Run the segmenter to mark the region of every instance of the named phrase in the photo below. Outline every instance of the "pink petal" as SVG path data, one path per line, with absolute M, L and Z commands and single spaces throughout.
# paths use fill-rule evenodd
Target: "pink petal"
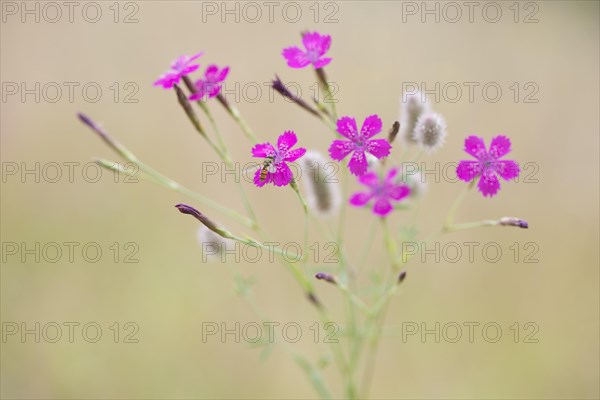
M 167 89 L 172 88 L 175 84 L 179 82 L 180 78 L 179 74 L 172 72 L 168 72 L 160 77 L 155 83 L 154 81 L 154 86 L 163 86 L 163 88 Z
M 366 158 L 365 153 L 360 151 L 354 151 L 354 152 L 348 165 L 351 173 L 355 175 L 360 176 L 366 172 L 368 165 Z
M 406 197 L 410 194 L 410 188 L 406 185 L 397 185 L 392 188 L 388 193 L 389 197 L 393 199 L 398 201 Z
M 216 96 L 220 93 L 222 87 L 221 84 L 212 84 L 207 87 L 206 93 L 208 97 L 208 98 L 212 98 Z
M 204 54 L 202 53 L 204 52 L 199 52 L 201 53 L 198 53 L 190 57 L 187 61 L 187 63 L 189 63 L 197 59 Z
M 351 140 L 355 140 L 358 136 L 358 132 L 355 119 L 354 118 L 345 116 L 338 119 L 337 124 L 337 132 L 343 136 Z
M 505 180 L 509 180 L 518 177 L 520 170 L 519 165 L 515 161 L 509 160 L 501 160 L 495 162 L 495 169 L 498 174 Z
M 474 136 L 470 136 L 465 139 L 465 152 L 479 159 L 485 155 L 486 151 L 485 144 L 482 138 Z
M 385 183 L 391 184 L 395 181 L 394 180 L 398 173 L 398 168 L 391 168 L 388 173 L 385 179 Z
M 252 155 L 255 157 L 269 157 L 274 155 L 275 151 L 273 147 L 270 143 L 265 143 L 261 144 L 256 144 L 252 149 Z
M 195 71 L 199 68 L 199 65 L 195 64 L 193 65 L 189 65 L 181 69 L 180 74 L 182 75 L 186 75 L 191 73 Z
M 219 69 L 217 65 L 213 64 L 212 64 L 208 66 L 204 74 L 206 78 L 214 78 L 217 73 L 218 73 Z
M 345 140 L 334 140 L 330 146 L 329 151 L 331 158 L 337 161 L 341 161 L 343 159 L 354 150 L 354 145 L 352 142 Z
M 326 57 L 318 60 L 313 64 L 316 69 L 322 68 L 328 65 L 332 60 L 332 58 L 326 58 Z
M 276 166 L 276 171 L 272 174 L 274 178 L 272 178 L 274 185 L 279 186 L 285 186 L 289 184 L 293 178 L 293 174 L 287 164 L 282 162 Z
M 281 135 L 280 135 L 278 139 L 277 146 L 280 152 L 285 153 L 290 149 L 297 143 L 297 139 L 296 134 L 292 131 L 286 131 Z
M 375 135 L 381 132 L 382 128 L 382 122 L 380 118 L 376 115 L 372 115 L 367 117 L 363 123 L 361 130 L 361 136 L 366 139 L 370 138 Z
M 459 179 L 466 182 L 470 182 L 472 180 L 482 172 L 481 164 L 477 161 L 460 161 L 460 163 L 458 164 L 456 172 Z
M 286 157 L 285 155 L 284 161 L 289 162 L 293 162 L 300 158 L 301 157 L 306 153 L 306 149 L 304 148 L 298 148 L 287 152 Z
M 307 57 L 305 52 L 297 47 L 291 47 L 283 50 L 283 55 L 287 62 L 288 66 L 295 68 L 301 68 L 305 67 L 310 64 L 310 62 Z
M 373 208 L 373 212 L 378 215 L 383 216 L 387 215 L 388 213 L 392 211 L 392 206 L 390 202 L 385 198 L 379 198 L 375 203 L 374 207 Z
M 377 187 L 379 184 L 379 179 L 376 173 L 374 172 L 368 172 L 358 178 L 360 179 L 358 179 L 360 183 L 369 187 L 373 189 Z
M 367 141 L 367 147 L 366 151 L 373 155 L 379 159 L 387 156 L 390 154 L 391 146 L 386 139 L 375 139 Z
M 229 71 L 229 67 L 224 67 L 220 72 L 217 78 L 219 82 L 220 81 L 224 81 L 225 80 L 227 76 Z
M 365 205 L 370 201 L 373 196 L 371 193 L 362 192 L 358 192 L 354 194 L 353 194 L 351 198 L 350 199 L 350 203 L 354 206 L 361 207 Z
M 262 168 L 262 164 L 256 172 L 253 179 L 254 183 L 257 187 L 262 187 L 268 183 L 272 181 L 273 175 L 269 172 L 267 172 L 267 175 L 264 181 L 261 181 L 260 178 Z
M 323 55 L 329 51 L 331 44 L 331 36 L 329 35 L 323 35 L 322 34 L 321 39 L 319 46 L 319 55 Z
M 491 197 L 495 195 L 500 188 L 500 184 L 498 179 L 496 175 L 492 173 L 487 173 L 482 175 L 479 181 L 478 186 L 479 191 L 485 196 Z
M 511 149 L 511 143 L 509 138 L 502 135 L 500 135 L 493 138 L 490 145 L 489 154 L 496 159 L 505 155 L 509 153 Z
M 316 50 L 320 49 L 321 45 L 321 36 L 319 33 L 315 32 L 307 32 L 307 33 L 303 35 L 302 40 L 304 47 L 308 50 Z

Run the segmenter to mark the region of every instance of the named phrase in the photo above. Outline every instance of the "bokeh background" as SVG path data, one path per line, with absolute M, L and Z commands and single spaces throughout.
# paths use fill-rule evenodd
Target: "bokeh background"
M 21 20 L 21 1 L 16 16 L 2 1 L 1 52 L 1 153 L 3 169 L 1 200 L 2 221 L 1 314 L 4 334 L 1 349 L 1 396 L 5 398 L 307 398 L 316 396 L 301 371 L 277 345 L 265 359 L 260 348 L 232 340 L 202 339 L 202 322 L 257 323 L 247 302 L 237 296 L 225 265 L 203 263 L 193 220 L 178 213 L 173 205 L 194 200 L 148 183 L 116 183 L 106 171 L 95 184 L 83 178 L 84 167 L 93 157 L 118 158 L 76 118 L 77 111 L 89 114 L 151 166 L 202 194 L 242 211 L 242 205 L 233 186 L 213 177 L 202 180 L 202 162 L 218 161 L 187 122 L 172 93 L 151 85 L 177 55 L 205 51 L 201 64 L 231 65 L 227 97 L 234 102 L 262 140 L 274 140 L 283 130 L 295 129 L 303 146 L 325 152 L 332 134 L 310 115 L 270 93 L 266 85 L 276 72 L 285 81 L 297 82 L 307 99 L 315 79 L 310 70 L 289 70 L 280 54 L 282 48 L 300 43 L 299 32 L 309 28 L 333 35 L 329 78 L 338 84 L 338 112 L 361 119 L 376 112 L 388 127 L 398 116 L 403 82 L 425 82 L 428 89 L 456 81 L 464 90 L 456 103 L 443 96 L 433 102 L 434 109 L 445 116 L 450 130 L 446 145 L 436 154 L 421 158 L 430 165 L 463 160 L 462 142 L 469 133 L 489 138 L 501 132 L 513 139 L 511 158 L 538 166 L 528 171 L 531 182 L 506 183 L 493 200 L 471 192 L 458 213 L 459 222 L 513 215 L 529 220 L 530 230 L 490 228 L 453 233 L 440 242 L 497 242 L 504 252 L 498 263 L 485 262 L 478 251 L 472 264 L 463 256 L 458 263 L 413 260 L 408 266 L 408 278 L 389 308 L 386 333 L 375 366 L 372 396 L 378 398 L 599 398 L 598 152 L 599 148 L 599 2 L 563 1 L 521 3 L 499 2 L 502 15 L 496 24 L 484 19 L 485 2 L 478 2 L 470 23 L 466 5 L 458 22 L 450 23 L 454 11 L 437 2 L 441 17 L 417 15 L 402 14 L 408 2 L 372 1 L 276 3 L 272 21 L 259 1 L 262 17 L 253 24 L 254 12 L 242 3 L 212 3 L 219 13 L 210 16 L 200 1 L 137 1 L 133 2 L 97 2 L 103 14 L 97 23 L 86 22 L 81 13 L 87 3 L 77 2 L 72 23 L 64 6 L 60 20 L 40 2 L 27 2 L 27 8 L 40 7 L 40 22 L 30 15 Z M 265 261 L 237 264 L 245 276 L 254 278 L 255 297 L 271 322 L 299 322 L 304 337 L 292 347 L 314 362 L 326 354 L 324 345 L 314 343 L 310 326 L 319 318 L 289 274 L 280 264 Z M 259 190 L 244 182 L 261 221 L 279 241 L 302 241 L 302 211 L 292 190 L 270 187 Z M 398 212 L 390 219 L 396 237 L 415 221 L 421 238 L 440 225 L 463 184 L 431 181 L 418 213 Z M 488 344 L 477 329 L 473 344 L 464 337 L 457 343 L 412 337 L 403 344 L 400 327 L 405 323 L 498 323 L 504 330 L 500 341 Z M 374 217 L 367 210 L 351 209 L 347 213 L 347 248 L 355 259 Z M 213 109 L 236 161 L 250 162 L 250 146 L 238 128 L 215 103 Z M 57 242 L 65 253 L 56 263 L 6 253 L 6 242 L 31 247 Z M 62 338 L 55 343 L 7 333 L 13 323 L 31 328 L 55 322 L 63 327 Z M 379 229 L 360 281 L 367 286 L 371 274 L 386 267 Z M 14 83 L 31 87 L 57 82 L 63 89 L 58 101 L 51 85 L 37 102 L 34 95 L 8 94 Z M 339 293 L 330 285 L 316 284 L 319 295 L 335 317 L 343 317 Z M 97 263 L 88 262 L 80 255 L 83 244 L 97 242 L 104 253 Z M 80 328 L 92 321 L 102 327 L 102 336 L 95 344 L 85 341 Z M 480 88 L 488 82 L 496 82 L 504 91 L 497 102 L 486 101 Z M 61 165 L 62 178 L 50 183 L 41 170 L 53 162 Z M 523 343 L 524 323 L 536 323 L 538 343 Z M 323 369 L 334 392 L 340 393 L 341 382 L 333 366 Z M 205 209 L 215 220 L 237 233 L 245 230 L 218 213 Z M 138 343 L 124 343 L 126 322 L 136 323 Z M 538 245 L 537 263 L 524 263 L 529 241 Z M 136 263 L 123 263 L 129 241 L 137 244 Z M 102 88 L 102 95 L 93 103 L 94 92 L 82 93 L 83 86 L 93 81 Z M 70 263 L 64 242 L 80 242 Z M 464 82 L 480 83 L 471 103 Z M 42 176 L 20 176 L 21 169 L 35 169 L 37 162 Z M 510 325 L 519 322 L 522 336 L 515 344 Z M 70 344 L 67 322 L 80 323 Z M 398 163 L 404 146 L 398 143 L 391 160 Z M 239 22 L 234 14 L 221 16 L 222 8 L 239 9 Z M 522 249 L 516 261 L 509 247 L 515 243 Z M 539 90 L 525 103 L 531 81 Z M 71 100 L 65 82 L 77 83 Z M 311 228 L 311 242 L 326 241 Z M 517 81 L 520 90 L 516 103 L 511 86 Z M 72 183 L 65 163 L 75 163 Z M 121 248 L 116 263 L 111 245 Z M 120 335 L 115 344 L 115 321 Z M 485 17 L 494 19 L 494 8 Z

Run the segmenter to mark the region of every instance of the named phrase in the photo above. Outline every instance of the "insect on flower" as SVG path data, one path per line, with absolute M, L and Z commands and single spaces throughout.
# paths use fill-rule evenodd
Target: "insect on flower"
M 301 148 L 291 149 L 297 142 L 296 134 L 292 131 L 285 131 L 278 139 L 276 147 L 269 143 L 256 144 L 252 149 L 252 156 L 265 158 L 262 168 L 257 170 L 254 179 L 255 186 L 261 187 L 268 183 L 272 183 L 276 186 L 286 186 L 293 180 L 293 174 L 287 164 L 289 162 L 294 162 L 305 154 L 306 148 Z
M 274 156 L 268 156 L 270 157 L 266 157 L 266 158 L 260 173 L 260 182 L 264 182 L 266 179 L 268 171 L 269 172 L 273 173 L 274 171 L 270 169 L 274 160 Z

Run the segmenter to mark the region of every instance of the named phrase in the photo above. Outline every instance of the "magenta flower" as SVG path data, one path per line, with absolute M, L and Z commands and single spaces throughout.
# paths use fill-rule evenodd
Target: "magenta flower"
M 303 68 L 312 63 L 315 69 L 322 68 L 329 64 L 332 60 L 331 58 L 323 57 L 330 47 L 331 43 L 331 36 L 327 35 L 322 35 L 317 32 L 308 32 L 303 35 L 302 40 L 306 51 L 301 50 L 300 48 L 296 46 L 285 48 L 282 53 L 289 66 L 293 68 Z
M 393 207 L 390 201 L 399 201 L 410 195 L 410 189 L 405 183 L 396 183 L 395 179 L 399 169 L 391 168 L 386 177 L 380 180 L 375 172 L 369 172 L 363 175 L 358 178 L 359 182 L 368 188 L 368 192 L 357 192 L 350 198 L 350 202 L 353 206 L 362 207 L 366 205 L 372 200 L 374 200 L 373 213 L 383 217 L 392 211 Z
M 170 70 L 164 74 L 155 82 L 154 81 L 154 86 L 161 86 L 166 89 L 169 89 L 180 82 L 181 77 L 193 72 L 199 68 L 199 64 L 192 64 L 192 62 L 200 57 L 203 53 L 202 52 L 191 56 L 187 56 L 185 55 L 180 57 L 172 63 Z
M 494 196 L 500 188 L 499 176 L 505 180 L 509 180 L 518 176 L 520 171 L 517 162 L 510 160 L 498 160 L 502 157 L 510 152 L 511 143 L 509 139 L 505 136 L 500 135 L 493 138 L 490 145 L 489 151 L 486 151 L 484 140 L 481 137 L 471 136 L 465 139 L 465 151 L 477 159 L 477 161 L 468 161 L 464 160 L 459 163 L 456 171 L 458 178 L 466 182 L 470 182 L 478 176 L 481 176 L 478 185 L 479 191 L 485 196 Z
M 270 143 L 256 144 L 252 149 L 252 156 L 257 157 L 265 158 L 264 162 L 256 172 L 254 182 L 256 186 L 261 187 L 268 183 L 272 182 L 275 186 L 286 186 L 293 180 L 293 174 L 286 162 L 292 162 L 303 156 L 306 152 L 305 148 L 291 149 L 297 142 L 296 134 L 292 131 L 287 131 L 278 137 L 277 148 L 275 148 Z
M 214 64 L 208 67 L 205 72 L 204 78 L 197 81 L 196 86 L 197 91 L 188 98 L 191 100 L 198 100 L 202 99 L 205 100 L 217 96 L 221 90 L 222 83 L 226 78 L 229 71 L 229 67 L 225 67 L 220 69 Z
M 366 153 L 369 153 L 379 159 L 386 157 L 390 152 L 391 146 L 386 139 L 369 139 L 382 131 L 382 124 L 381 119 L 376 115 L 371 115 L 364 120 L 360 133 L 358 133 L 355 119 L 350 117 L 342 117 L 337 122 L 337 132 L 349 140 L 334 140 L 329 149 L 330 156 L 336 161 L 340 161 L 353 152 L 348 166 L 352 174 L 360 176 L 366 172 L 367 166 Z

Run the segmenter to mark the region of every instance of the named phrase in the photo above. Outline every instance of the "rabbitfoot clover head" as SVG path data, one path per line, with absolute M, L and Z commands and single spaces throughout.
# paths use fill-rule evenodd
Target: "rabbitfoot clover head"
M 303 34 L 302 39 L 305 51 L 296 46 L 285 48 L 282 53 L 289 66 L 293 68 L 304 68 L 312 63 L 315 69 L 323 68 L 331 62 L 332 58 L 323 57 L 329 49 L 331 44 L 331 37 L 328 35 L 322 35 L 317 32 L 307 32 Z
M 215 97 L 220 93 L 223 81 L 226 79 L 229 71 L 229 67 L 225 67 L 219 70 L 218 66 L 213 64 L 207 68 L 203 79 L 199 79 L 195 84 L 196 88 L 196 92 L 191 95 L 189 99 L 194 101 L 199 100 L 206 100 Z
M 371 154 L 378 159 L 388 156 L 390 152 L 391 146 L 386 139 L 370 139 L 382 131 L 382 120 L 376 115 L 371 115 L 364 120 L 360 133 L 358 132 L 355 119 L 350 117 L 342 117 L 337 122 L 337 132 L 348 140 L 334 140 L 329 149 L 330 156 L 336 161 L 340 161 L 352 153 L 351 159 L 348 166 L 352 174 L 360 176 L 364 174 L 367 170 L 368 163 L 366 158 L 366 154 Z
M 179 83 L 182 77 L 195 71 L 199 68 L 199 64 L 193 64 L 192 62 L 199 58 L 204 53 L 199 53 L 192 56 L 187 56 L 185 55 L 180 57 L 171 64 L 171 69 L 161 76 L 154 84 L 154 86 L 161 86 L 166 89 L 171 89 L 174 85 Z
M 350 202 L 353 206 L 362 207 L 366 205 L 373 200 L 373 213 L 382 217 L 387 215 L 393 210 L 392 201 L 399 201 L 410 195 L 410 189 L 405 183 L 396 183 L 396 177 L 398 173 L 398 169 L 392 168 L 388 173 L 386 177 L 380 180 L 375 172 L 369 172 L 359 177 L 359 182 L 368 188 L 368 192 L 357 192 L 351 197 Z
M 276 149 L 271 143 L 256 144 L 252 149 L 252 156 L 257 157 L 264 158 L 265 160 L 261 167 L 257 170 L 254 179 L 255 186 L 261 187 L 268 183 L 272 183 L 276 186 L 286 186 L 293 180 L 293 174 L 286 162 L 294 162 L 305 154 L 306 148 L 301 148 L 291 149 L 297 142 L 296 134 L 292 131 L 287 131 L 279 136 Z
M 517 177 L 520 171 L 517 162 L 510 160 L 499 160 L 511 151 L 511 141 L 505 136 L 500 135 L 493 138 L 488 151 L 482 138 L 474 136 L 470 136 L 465 139 L 465 151 L 477 159 L 476 161 L 466 160 L 460 161 L 456 171 L 458 178 L 468 183 L 479 176 L 478 189 L 485 196 L 493 197 L 500 188 L 499 176 L 505 180 L 509 180 Z

